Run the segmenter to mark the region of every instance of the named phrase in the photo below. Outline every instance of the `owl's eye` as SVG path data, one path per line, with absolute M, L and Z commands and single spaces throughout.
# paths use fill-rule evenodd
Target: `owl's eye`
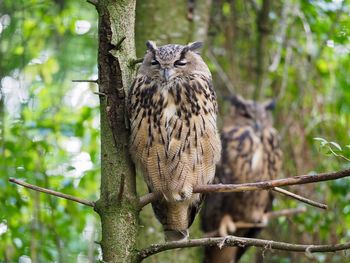
M 151 63 L 151 65 L 159 65 L 159 62 L 156 60 L 152 60 Z
M 242 111 L 241 114 L 243 117 L 248 118 L 248 119 L 253 118 L 251 114 L 250 113 L 246 111 Z
M 176 60 L 174 64 L 175 68 L 177 66 L 184 66 L 188 63 L 187 62 L 186 60 L 178 60 L 177 61 Z

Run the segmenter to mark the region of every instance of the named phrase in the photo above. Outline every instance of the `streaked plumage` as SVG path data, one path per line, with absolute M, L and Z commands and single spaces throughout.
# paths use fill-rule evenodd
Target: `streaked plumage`
M 163 225 L 166 240 L 176 240 L 187 238 L 187 230 L 196 215 L 201 199 L 200 194 L 192 194 L 193 186 L 207 184 L 212 181 L 215 173 L 215 167 L 220 157 L 221 146 L 216 126 L 217 105 L 215 92 L 212 85 L 211 75 L 208 68 L 196 50 L 202 45 L 198 42 L 186 46 L 178 45 L 166 45 L 157 48 L 153 42 L 147 42 L 148 49 L 129 94 L 129 114 L 131 126 L 130 148 L 133 159 L 140 168 L 151 192 L 161 192 L 165 198 L 152 204 L 156 216 Z
M 223 148 L 221 161 L 218 166 L 214 183 L 232 184 L 239 183 L 255 182 L 273 179 L 277 177 L 281 167 L 282 155 L 279 145 L 279 137 L 277 131 L 273 128 L 271 110 L 274 106 L 272 101 L 264 103 L 258 103 L 246 100 L 236 96 L 230 98 L 231 106 L 231 111 L 225 120 L 221 135 Z M 251 223 L 257 223 L 265 221 L 264 213 L 272 209 L 272 195 L 267 191 L 249 191 L 249 192 L 217 194 L 208 195 L 202 213 L 202 228 L 204 232 L 210 232 L 217 231 L 222 235 L 233 234 L 237 236 L 254 237 L 260 232 L 260 228 L 240 229 L 235 230 L 234 222 L 241 221 Z M 205 251 L 205 262 L 218 262 L 222 263 L 229 262 L 236 262 L 244 252 L 246 248 L 226 248 L 220 249 L 212 247 L 208 247 Z

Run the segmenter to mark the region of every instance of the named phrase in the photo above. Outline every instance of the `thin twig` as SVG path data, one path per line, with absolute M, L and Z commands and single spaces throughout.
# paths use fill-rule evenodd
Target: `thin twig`
M 87 2 L 95 6 L 99 5 L 98 4 L 98 0 L 87 0 Z
M 326 204 L 320 203 L 309 199 L 296 194 L 281 188 L 277 187 L 276 187 L 272 189 L 274 191 L 285 195 L 312 206 L 317 207 L 323 209 L 327 209 L 328 207 Z
M 105 97 L 107 95 L 105 93 L 101 92 L 93 92 L 94 94 Z
M 92 201 L 82 199 L 69 195 L 59 192 L 44 188 L 34 185 L 24 182 L 24 181 L 13 178 L 10 178 L 9 181 L 13 183 L 17 184 L 30 189 L 59 197 L 65 199 L 83 204 L 87 206 L 94 207 L 95 203 Z
M 145 206 L 150 203 L 152 203 L 157 200 L 161 198 L 161 193 L 149 193 L 145 195 L 140 197 L 139 204 L 139 208 L 140 210 Z
M 350 169 L 346 169 L 346 170 L 329 173 L 324 173 L 313 175 L 304 175 L 274 180 L 253 183 L 235 184 L 218 184 L 206 185 L 198 186 L 193 189 L 193 193 L 203 193 L 226 192 L 238 192 L 258 190 L 266 190 L 277 187 L 291 185 L 308 184 L 317 182 L 333 180 L 342 178 L 350 176 Z M 161 195 L 158 193 L 150 193 L 145 195 L 140 198 L 140 206 L 142 207 L 158 199 Z
M 83 82 L 94 83 L 98 83 L 98 80 L 72 80 L 72 82 Z
M 131 60 L 130 62 L 130 66 L 133 67 L 137 64 L 142 63 L 143 62 L 143 58 L 139 58 L 137 59 Z
M 271 240 L 258 239 L 252 238 L 247 238 L 232 236 L 225 236 L 227 237 L 215 238 L 207 238 L 195 239 L 184 241 L 177 241 L 151 245 L 151 246 L 140 251 L 138 254 L 140 261 L 152 255 L 168 250 L 180 248 L 185 248 L 203 246 L 221 246 L 226 247 L 230 246 L 249 247 L 251 246 L 264 248 L 265 247 L 272 249 L 287 251 L 315 253 L 316 252 L 333 252 L 350 249 L 350 242 L 342 244 L 320 245 L 311 245 L 295 244 L 283 242 L 279 242 Z
M 290 216 L 295 215 L 297 214 L 306 212 L 306 208 L 304 207 L 299 207 L 301 208 L 285 209 L 274 211 L 273 211 L 266 213 L 267 217 L 270 219 L 271 219 L 283 216 Z
M 122 44 L 126 38 L 124 35 L 117 43 L 115 46 L 116 51 L 117 50 L 120 50 Z

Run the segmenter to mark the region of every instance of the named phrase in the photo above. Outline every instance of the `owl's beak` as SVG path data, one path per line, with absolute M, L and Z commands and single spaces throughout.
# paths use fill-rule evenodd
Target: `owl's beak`
M 260 131 L 262 128 L 262 126 L 260 122 L 255 122 L 254 125 L 254 127 L 256 131 Z
M 171 70 L 168 68 L 164 68 L 163 71 L 163 78 L 166 80 L 164 81 L 169 81 L 171 74 Z

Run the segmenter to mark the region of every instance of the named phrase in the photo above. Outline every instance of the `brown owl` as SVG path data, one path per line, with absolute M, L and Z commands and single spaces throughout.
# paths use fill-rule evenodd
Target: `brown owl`
M 129 114 L 131 126 L 130 148 L 132 157 L 142 172 L 150 192 L 162 192 L 163 199 L 152 204 L 156 216 L 163 226 L 166 240 L 180 240 L 188 237 L 188 229 L 192 223 L 201 203 L 201 195 L 192 193 L 194 186 L 211 183 L 214 177 L 216 165 L 220 158 L 221 146 L 216 124 L 217 108 L 216 95 L 212 85 L 211 75 L 207 66 L 197 51 L 201 47 L 201 43 L 197 42 L 183 46 L 172 44 L 157 47 L 154 42 L 148 41 L 147 46 L 148 50 L 140 67 L 129 94 Z
M 231 107 L 231 111 L 224 121 L 221 137 L 223 147 L 222 152 L 222 158 L 217 168 L 215 180 L 215 183 L 234 184 L 253 182 L 275 179 L 278 175 L 281 168 L 282 158 L 282 153 L 279 146 L 279 137 L 277 131 L 273 128 L 273 124 L 271 111 L 274 107 L 274 101 L 262 103 L 258 103 L 254 101 L 245 100 L 237 96 L 230 97 Z M 234 222 L 243 221 L 249 223 L 261 223 L 266 220 L 265 213 L 272 209 L 272 196 L 270 192 L 266 191 L 248 191 L 250 192 L 230 193 L 220 193 L 208 195 L 202 211 L 202 228 L 205 233 L 216 231 L 222 236 L 233 234 L 237 236 L 254 237 L 260 232 L 260 228 L 240 229 L 236 231 Z M 220 249 L 216 247 L 208 247 L 205 251 L 205 262 L 218 262 L 222 263 L 229 262 L 237 262 L 244 252 L 246 248 L 234 247 Z

